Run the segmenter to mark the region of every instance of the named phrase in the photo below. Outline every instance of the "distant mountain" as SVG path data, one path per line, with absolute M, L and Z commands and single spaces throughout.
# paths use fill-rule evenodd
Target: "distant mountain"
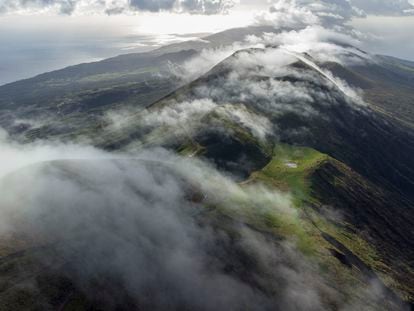
M 281 30 L 275 30 L 275 28 L 271 26 L 250 26 L 252 27 L 235 28 L 207 36 L 197 41 L 190 41 L 173 44 L 165 46 L 155 50 L 154 53 L 158 53 L 161 54 L 177 52 L 185 50 L 193 50 L 200 51 L 206 48 L 216 48 L 221 46 L 225 46 L 233 44 L 235 42 L 242 42 L 249 35 L 254 35 L 259 36 L 265 33 L 279 32 Z
M 182 83 L 170 74 L 170 64 L 179 65 L 194 56 L 204 48 L 209 47 L 213 48 L 243 40 L 247 34 L 261 34 L 265 31 L 272 31 L 272 27 L 250 27 L 229 30 L 209 36 L 200 41 L 192 41 L 171 45 L 146 53 L 126 54 L 96 62 L 77 65 L 39 75 L 35 77 L 0 86 L 0 125 L 16 135 L 33 127 L 27 122 L 12 122 L 15 120 L 40 119 L 48 123 L 54 123 L 54 129 L 48 128 L 41 129 L 37 128 L 35 133 L 29 133 L 29 137 L 41 137 L 48 133 L 54 135 L 76 131 L 80 129 L 86 123 L 96 122 L 103 112 L 111 108 L 131 105 L 145 107 L 176 89 Z

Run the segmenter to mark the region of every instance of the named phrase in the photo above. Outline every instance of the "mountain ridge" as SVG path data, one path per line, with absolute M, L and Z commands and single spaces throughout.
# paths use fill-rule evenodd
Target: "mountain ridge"
M 16 226 L 11 236 L 1 236 L 0 251 L 10 255 L 0 258 L 0 296 L 5 303 L 5 310 L 15 309 L 30 310 L 32 304 L 41 309 L 81 310 L 180 309 L 227 310 L 230 304 L 234 309 L 328 310 L 409 310 L 414 304 L 413 228 L 414 218 L 414 131 L 412 127 L 414 88 L 410 63 L 380 56 L 368 62 L 347 63 L 318 60 L 311 52 L 302 54 L 285 51 L 276 46 L 267 45 L 262 48 L 239 49 L 194 80 L 187 82 L 154 75 L 168 69 L 168 58 L 172 55 L 182 64 L 196 55 L 196 50 L 174 51 L 153 69 L 123 78 L 119 76 L 97 83 L 97 78 L 82 91 L 44 101 L 28 95 L 28 102 L 5 104 L 0 86 L 0 123 L 21 143 L 6 148 L 29 146 L 41 146 L 49 140 L 65 143 L 80 143 L 97 148 L 93 159 L 47 161 L 27 167 L 0 179 L 0 200 Z M 228 37 L 219 33 L 217 43 L 245 33 L 238 29 Z M 51 118 L 38 126 L 28 122 L 44 114 Z M 30 287 L 20 283 L 21 278 L 29 281 Z M 13 123 L 18 116 L 22 121 L 17 125 Z

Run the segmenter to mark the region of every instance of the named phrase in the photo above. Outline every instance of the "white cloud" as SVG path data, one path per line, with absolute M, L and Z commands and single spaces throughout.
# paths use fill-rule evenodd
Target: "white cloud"
M 279 0 L 270 7 L 269 12 L 263 12 L 258 14 L 256 18 L 257 24 L 262 25 L 268 25 L 275 26 L 275 28 L 290 27 L 302 27 L 306 25 L 315 24 L 319 24 L 320 22 L 319 18 L 306 6 L 298 6 L 295 0 Z
M 217 103 L 210 99 L 205 98 L 195 100 L 179 102 L 171 101 L 166 105 L 158 109 L 145 111 L 137 114 L 132 108 L 108 112 L 104 117 L 104 121 L 107 125 L 106 130 L 120 132 L 141 128 L 151 129 L 156 132 L 161 131 L 163 136 L 163 140 L 173 139 L 177 136 L 195 136 L 201 131 L 208 130 L 203 123 L 202 119 L 208 115 L 214 114 L 243 128 L 249 131 L 252 135 L 260 140 L 264 140 L 266 136 L 272 134 L 272 125 L 268 119 L 249 110 L 242 104 L 235 104 Z
M 244 42 L 236 42 L 230 45 L 217 48 L 207 48 L 203 49 L 200 53 L 190 59 L 179 66 L 174 65 L 176 64 L 171 64 L 170 69 L 173 74 L 178 77 L 184 82 L 189 82 L 199 77 L 210 70 L 216 65 L 236 52 L 243 49 L 257 47 L 263 47 L 263 44 L 260 42 L 250 42 L 246 41 Z
M 402 15 L 413 14 L 414 5 L 414 1 L 400 0 L 350 0 L 351 4 L 362 10 L 367 14 L 374 15 Z
M 216 103 L 209 99 L 194 100 L 196 101 L 187 102 L 173 103 L 164 107 L 160 110 L 154 111 L 150 111 L 144 115 L 143 121 L 146 125 L 156 127 L 164 125 L 176 127 L 176 126 L 180 126 L 191 127 L 191 122 L 198 122 L 205 115 L 210 112 L 217 107 Z
M 296 29 L 305 27 L 309 25 L 343 25 L 352 18 L 357 17 L 361 17 L 372 14 L 377 15 L 407 15 L 411 13 L 414 8 L 407 0 L 386 0 L 382 1 L 364 0 L 274 0 L 268 12 L 263 12 L 257 15 L 256 19 L 256 23 L 262 25 L 273 25 L 277 28 L 287 27 Z
M 342 32 L 332 29 L 328 29 L 319 25 L 314 25 L 298 30 L 285 31 L 272 33 L 265 33 L 261 36 L 249 36 L 245 39 L 251 43 L 276 46 L 284 50 L 302 54 L 307 53 L 311 55 L 313 59 L 322 62 L 336 62 L 345 65 L 359 64 L 371 61 L 371 55 L 361 52 L 358 48 L 361 44 L 360 34 L 356 32 Z
M 320 273 L 316 261 L 307 259 L 296 247 L 295 230 L 301 231 L 300 211 L 292 206 L 291 196 L 256 185 L 239 185 L 202 161 L 181 158 L 162 149 L 143 151 L 136 155 L 137 159 L 108 159 L 96 158 L 96 153 L 85 150 L 89 160 L 64 160 L 39 163 L 29 166 L 0 179 L 0 222 L 1 244 L 13 237 L 13 248 L 43 246 L 36 249 L 36 256 L 31 257 L 30 268 L 35 270 L 37 262 L 42 267 L 53 267 L 53 275 L 60 276 L 60 264 L 64 269 L 64 280 L 70 282 L 72 289 L 81 291 L 82 299 L 104 304 L 106 308 L 123 306 L 125 292 L 128 296 L 128 308 L 132 304 L 153 310 L 179 307 L 194 310 L 228 310 L 230 305 L 233 309 L 326 310 L 333 304 L 339 310 L 355 310 L 368 303 L 376 305 L 383 302 L 382 284 L 375 284 L 375 288 L 353 281 L 353 292 L 362 291 L 362 301 L 358 296 L 350 301 L 346 299 L 342 289 L 337 291 Z M 33 305 L 43 309 L 48 306 L 40 284 L 27 277 L 25 269 L 18 273 L 12 266 L 11 270 L 19 277 L 25 275 L 24 282 L 8 288 L 7 299 L 13 296 L 15 290 L 25 292 L 25 297 L 35 297 Z M 258 231 L 253 228 L 271 217 L 287 227 L 294 237 L 285 238 L 263 230 Z M 31 146 L 1 141 L 0 146 L 13 149 L 18 158 L 27 157 L 26 163 L 32 162 L 33 150 Z M 61 145 L 52 144 L 44 155 L 44 161 L 64 152 Z M 1 162 L 0 171 L 8 164 Z M 76 153 L 68 153 L 67 157 L 75 157 Z M 212 214 L 209 209 L 217 207 Z M 46 155 L 52 151 L 53 156 Z
M 87 298 L 96 299 L 96 284 L 125 290 L 134 303 L 141 304 L 143 300 L 149 309 L 163 309 L 178 306 L 192 309 L 227 310 L 229 305 L 238 309 L 289 305 L 299 303 L 297 295 L 293 303 L 291 295 L 301 292 L 300 299 L 318 309 L 322 306 L 320 296 L 327 290 L 324 282 L 314 271 L 313 265 L 305 261 L 292 242 L 284 243 L 270 239 L 245 224 L 271 214 L 288 222 L 290 227 L 298 222 L 298 211 L 292 207 L 290 195 L 273 191 L 261 186 L 249 185 L 241 186 L 201 161 L 181 158 L 164 150 L 147 150 L 135 155 L 135 159 L 122 159 L 114 154 L 112 158 L 102 158 L 97 151 L 80 146 L 76 148 L 60 144 L 22 145 L 8 141 L 3 136 L 0 146 L 12 156 L 7 163 L 0 161 L 0 230 L 3 244 L 9 236 L 18 237 L 20 245 L 34 248 L 40 244 L 58 248 L 58 258 L 37 252 L 36 261 L 46 264 L 51 261 L 65 261 L 65 278 Z M 248 271 L 249 283 L 242 279 L 240 273 L 226 273 L 225 265 L 242 265 L 245 258 L 258 263 Z M 225 229 L 215 223 L 215 218 L 205 213 L 208 205 L 221 206 L 221 213 L 227 217 Z M 43 297 L 36 290 L 36 285 L 27 280 L 20 288 L 24 287 L 28 296 L 34 289 L 39 305 Z M 105 303 L 115 302 L 122 306 L 123 300 L 109 293 L 102 298 Z M 18 170 L 11 174 L 2 175 L 10 167 Z M 198 192 L 201 199 L 191 199 Z
M 5 131 L 0 128 L 0 144 L 1 148 L 0 157 L 0 161 L 3 165 L 0 165 L 0 178 L 1 178 L 10 173 L 30 165 L 41 162 L 68 159 L 104 159 L 110 157 L 109 154 L 86 145 L 68 144 L 64 144 L 57 142 L 43 141 L 39 141 L 29 144 L 20 144 L 10 139 Z
M 184 96 L 184 100 L 191 98 L 193 103 L 199 98 L 204 100 L 208 98 L 220 107 L 230 104 L 234 106 L 242 104 L 251 111 L 255 111 L 271 120 L 289 114 L 294 114 L 304 119 L 323 118 L 327 117 L 323 112 L 327 106 L 340 105 L 345 102 L 350 104 L 356 109 L 366 105 L 362 98 L 360 90 L 352 88 L 344 81 L 336 77 L 329 71 L 323 68 L 323 64 L 327 62 L 335 62 L 345 65 L 372 61 L 369 55 L 364 54 L 357 49 L 346 45 L 354 42 L 354 38 L 325 29 L 319 26 L 315 26 L 296 31 L 291 31 L 276 33 L 265 33 L 262 37 L 252 36 L 248 37 L 244 46 L 267 46 L 267 48 L 257 48 L 241 50 L 223 61 L 218 69 L 221 74 L 217 76 L 212 75 L 205 84 L 202 79 L 194 85 L 188 97 Z M 276 121 L 269 127 L 265 127 L 267 135 L 271 137 L 278 137 L 280 132 Z M 194 117 L 186 117 L 185 127 L 190 124 Z M 211 63 L 218 61 L 215 57 L 221 53 L 217 53 L 210 58 Z M 243 125 L 255 124 L 264 123 L 256 120 Z M 197 121 L 192 129 L 203 127 Z M 249 129 L 256 133 L 263 132 L 263 129 Z M 168 106 L 173 107 L 180 104 L 169 102 Z M 174 114 L 174 121 L 182 118 Z M 210 54 L 204 54 L 203 61 L 207 63 L 205 56 Z M 256 134 L 257 137 L 263 137 L 263 134 Z M 233 110 L 233 117 L 238 116 Z M 303 65 L 294 66 L 298 62 Z M 255 120 L 251 116 L 248 120 Z M 218 108 L 213 109 L 217 112 Z

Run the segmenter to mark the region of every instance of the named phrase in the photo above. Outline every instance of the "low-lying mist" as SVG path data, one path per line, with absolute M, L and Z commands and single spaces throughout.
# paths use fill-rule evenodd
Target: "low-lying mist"
M 14 236 L 29 240 L 30 247 L 50 247 L 56 249 L 58 256 L 44 256 L 41 252 L 34 256 L 46 266 L 60 266 L 57 270 L 85 295 L 86 299 L 108 309 L 125 308 L 126 301 L 138 309 L 188 309 L 209 310 L 272 309 L 276 306 L 282 310 L 302 310 L 321 310 L 320 294 L 329 291 L 314 272 L 315 267 L 305 262 L 294 246 L 294 241 L 283 241 L 254 229 L 249 225 L 248 206 L 255 206 L 257 215 L 273 212 L 285 219 L 297 219 L 297 212 L 291 205 L 290 196 L 256 186 L 241 187 L 209 166 L 199 161 L 180 158 L 164 150 L 146 151 L 134 158 L 112 159 L 96 151 L 84 150 L 72 159 L 59 159 L 63 151 L 56 146 L 43 147 L 41 156 L 27 166 L 19 165 L 41 151 L 34 147 L 30 150 L 26 147 L 10 146 L 19 162 L 14 171 L 2 176 L 0 191 L 0 231 L 3 237 Z
M 301 214 L 293 205 L 289 194 L 272 190 L 260 185 L 240 185 L 204 161 L 182 157 L 164 149 L 144 150 L 133 156 L 126 154 L 111 154 L 89 147 L 46 142 L 22 145 L 3 139 L 2 150 L 8 150 L 8 169 L 1 169 L 0 192 L 0 250 L 12 257 L 20 251 L 43 267 L 38 274 L 46 274 L 49 281 L 56 277 L 65 285 L 62 296 L 51 300 L 42 289 L 36 274 L 28 278 L 15 276 L 17 283 L 0 295 L 7 311 L 13 291 L 24 291 L 25 295 L 37 297 L 33 307 L 56 310 L 72 297 L 78 295 L 85 304 L 104 310 L 239 310 L 243 309 L 266 310 L 329 310 L 329 304 L 346 311 L 350 304 L 344 295 L 330 286 L 315 263 L 300 252 L 296 246 L 295 233 L 290 237 L 273 232 L 261 224 L 271 219 L 287 230 L 298 230 Z M 376 292 L 366 289 L 371 302 L 381 298 L 381 291 Z M 5 251 L 4 246 L 15 242 L 15 249 Z M 26 271 L 22 267 L 18 273 L 25 275 Z

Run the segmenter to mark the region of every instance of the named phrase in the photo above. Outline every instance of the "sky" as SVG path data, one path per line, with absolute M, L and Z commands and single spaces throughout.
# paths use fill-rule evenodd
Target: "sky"
M 0 85 L 45 72 L 84 62 L 94 61 L 121 54 L 147 51 L 163 45 L 192 39 L 234 27 L 242 27 L 257 23 L 258 17 L 267 14 L 271 5 L 279 10 L 283 3 L 296 2 L 292 0 L 153 0 L 0 0 Z M 363 33 L 362 47 L 373 53 L 386 54 L 402 58 L 414 60 L 414 42 L 412 35 L 414 28 L 414 0 L 296 0 L 298 6 L 309 6 L 313 10 L 320 10 L 321 4 L 329 8 L 329 15 L 339 14 L 346 24 Z

